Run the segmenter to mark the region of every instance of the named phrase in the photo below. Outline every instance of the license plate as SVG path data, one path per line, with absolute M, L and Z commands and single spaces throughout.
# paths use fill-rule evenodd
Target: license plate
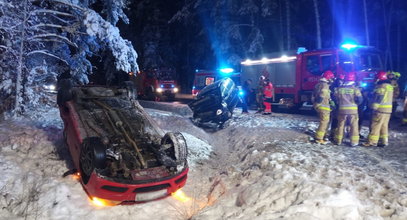
M 167 195 L 167 189 L 164 189 L 156 191 L 141 193 L 137 193 L 136 196 L 135 201 L 147 201 L 157 199 Z

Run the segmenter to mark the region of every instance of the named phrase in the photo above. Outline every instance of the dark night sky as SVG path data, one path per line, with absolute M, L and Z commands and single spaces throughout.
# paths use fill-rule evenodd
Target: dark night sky
M 214 26 L 208 25 L 196 16 L 189 17 L 186 21 L 175 21 L 170 23 L 169 21 L 188 1 L 176 1 L 164 0 L 146 1 L 140 0 L 130 5 L 130 9 L 127 13 L 132 21 L 129 25 L 120 25 L 125 37 L 132 41 L 139 55 L 138 62 L 143 69 L 148 56 L 145 52 L 145 45 L 150 39 L 146 28 L 157 27 L 160 33 L 160 37 L 154 41 L 161 48 L 157 53 L 164 65 L 173 67 L 177 70 L 180 80 L 188 84 L 191 80 L 191 73 L 197 68 L 215 69 L 218 65 L 213 48 L 213 39 L 208 36 L 215 31 L 209 29 Z M 392 65 L 388 62 L 387 67 L 407 74 L 407 65 L 405 61 L 407 57 L 404 53 L 407 48 L 407 44 L 404 38 L 407 32 L 407 1 L 401 0 L 386 1 L 394 5 L 383 4 L 384 0 L 366 0 L 368 7 L 368 13 L 370 44 L 378 48 L 385 53 L 389 47 L 390 51 L 387 55 L 391 55 Z M 321 28 L 322 48 L 329 48 L 336 47 L 347 38 L 351 38 L 362 44 L 366 44 L 364 16 L 362 0 L 319 0 L 319 8 Z M 291 50 L 299 47 L 305 47 L 310 50 L 316 48 L 316 30 L 313 0 L 292 0 L 290 7 Z M 279 51 L 282 45 L 286 45 L 286 11 L 284 4 L 279 5 L 282 1 L 271 1 L 276 3 L 271 15 L 264 17 L 258 16 L 254 22 L 257 24 L 264 38 L 262 49 L 257 55 Z M 210 17 L 212 8 L 203 8 L 200 12 L 201 17 Z M 385 19 L 391 18 L 389 27 L 386 31 Z M 240 57 L 246 58 L 247 51 L 240 50 Z M 244 21 L 249 17 L 241 16 L 233 19 Z M 389 33 L 390 38 L 389 45 L 386 40 L 386 33 Z M 211 22 L 224 22 L 212 18 Z M 189 9 L 191 14 L 196 13 L 195 9 Z M 262 1 L 254 1 L 258 4 Z

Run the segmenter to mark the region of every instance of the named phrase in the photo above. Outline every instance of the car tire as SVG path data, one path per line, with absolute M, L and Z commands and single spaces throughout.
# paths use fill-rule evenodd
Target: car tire
M 84 139 L 81 147 L 80 158 L 80 170 L 82 178 L 84 184 L 87 184 L 91 175 L 95 168 L 98 169 L 102 169 L 106 168 L 106 149 L 100 138 L 96 137 L 91 137 Z
M 122 87 L 126 89 L 127 91 L 127 97 L 129 97 L 131 99 L 136 100 L 137 98 L 137 91 L 135 86 L 133 82 L 131 81 L 125 81 L 122 83 Z
M 62 105 L 64 103 L 73 99 L 72 88 L 72 81 L 69 79 L 63 79 L 58 82 L 58 87 L 57 98 L 57 103 L 58 105 Z
M 165 150 L 166 154 L 174 159 L 175 159 L 177 165 L 186 165 L 187 161 L 187 153 L 188 155 L 186 141 L 183 135 L 179 132 L 169 132 L 164 135 L 164 136 L 161 141 L 162 146 L 163 145 L 167 145 L 169 144 L 173 145 L 169 148 Z

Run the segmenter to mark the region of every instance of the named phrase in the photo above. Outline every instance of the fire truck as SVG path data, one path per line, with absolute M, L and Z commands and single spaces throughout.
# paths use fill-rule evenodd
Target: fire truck
M 205 87 L 209 85 L 214 83 L 214 82 L 227 77 L 232 79 L 236 85 L 240 85 L 240 73 L 231 68 L 220 68 L 222 69 L 214 70 L 203 70 L 197 69 L 195 72 L 195 76 L 193 85 L 192 90 L 192 95 L 195 96 Z
M 241 63 L 241 80 L 244 81 L 251 78 L 253 85 L 258 85 L 260 76 L 262 75 L 269 79 L 273 83 L 275 91 L 275 103 L 272 104 L 289 108 L 296 107 L 303 107 L 307 108 L 311 107 L 311 97 L 315 86 L 318 82 L 323 72 L 327 70 L 333 71 L 336 75 L 343 74 L 355 70 L 357 78 L 357 85 L 364 89 L 370 90 L 374 88 L 374 79 L 377 72 L 384 69 L 380 51 L 373 47 L 355 45 L 351 44 L 343 44 L 341 48 L 331 49 L 323 49 L 308 51 L 304 48 L 299 48 L 298 51 L 283 53 L 273 58 L 264 58 L 256 60 L 246 60 Z
M 138 96 L 143 99 L 153 100 L 157 101 L 164 97 L 170 100 L 174 99 L 176 94 L 180 91 L 176 80 L 175 79 L 175 72 L 170 68 L 158 68 L 160 69 L 143 70 L 136 74 L 138 75 L 131 77 L 135 83 L 138 90 Z

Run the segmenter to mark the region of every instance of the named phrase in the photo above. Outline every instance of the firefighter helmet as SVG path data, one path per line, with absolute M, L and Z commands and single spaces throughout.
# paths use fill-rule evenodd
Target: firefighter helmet
M 356 80 L 356 73 L 354 71 L 350 71 L 352 72 L 348 72 L 345 76 L 345 79 L 344 80 L 348 82 L 355 82 Z
M 401 74 L 398 72 L 392 71 L 388 71 L 387 74 L 387 78 L 393 78 L 397 79 L 400 78 Z
M 346 79 L 345 78 L 345 74 L 341 73 L 340 72 L 337 76 L 337 79 L 342 80 Z
M 334 75 L 332 71 L 328 70 L 324 72 L 322 76 L 324 78 L 328 80 L 330 80 L 334 78 Z
M 387 73 L 384 71 L 379 71 L 376 75 L 376 80 L 378 81 L 387 80 Z

